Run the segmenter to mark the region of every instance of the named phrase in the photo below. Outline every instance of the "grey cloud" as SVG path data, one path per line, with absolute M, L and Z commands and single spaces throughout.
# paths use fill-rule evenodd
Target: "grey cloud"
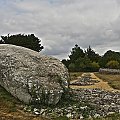
M 120 34 L 119 36 L 120 31 L 119 27 L 120 19 L 120 14 L 119 9 L 120 11 L 119 3 L 118 5 L 119 0 L 104 0 L 106 1 L 98 0 L 43 0 L 15 0 L 11 1 L 7 0 L 4 3 L 4 7 L 0 8 L 0 17 L 1 15 L 0 20 L 1 20 L 0 25 L 1 29 L 0 30 L 0 34 L 17 33 L 21 32 L 22 33 L 35 33 L 38 37 L 42 38 L 42 44 L 46 47 L 43 51 L 44 54 L 52 55 L 59 58 L 63 58 L 69 54 L 72 47 L 76 44 L 80 45 L 84 50 L 89 44 L 101 54 L 106 50 L 110 48 L 115 50 L 119 49 L 120 43 L 119 38 L 120 40 Z M 3 3 L 0 3 L 2 5 L 3 7 Z

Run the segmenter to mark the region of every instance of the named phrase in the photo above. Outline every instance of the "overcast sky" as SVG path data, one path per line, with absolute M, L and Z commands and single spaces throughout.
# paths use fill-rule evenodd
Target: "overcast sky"
M 23 33 L 27 34 L 29 33 L 33 33 L 42 40 L 42 45 L 45 47 L 42 53 L 56 57 L 60 59 L 67 58 L 70 53 L 71 48 L 76 44 L 78 44 L 81 48 L 86 49 L 90 44 L 93 49 L 100 54 L 103 54 L 106 50 L 111 49 L 116 51 L 120 51 L 120 0 L 0 0 L 0 35 L 5 35 L 9 33 L 12 34 Z

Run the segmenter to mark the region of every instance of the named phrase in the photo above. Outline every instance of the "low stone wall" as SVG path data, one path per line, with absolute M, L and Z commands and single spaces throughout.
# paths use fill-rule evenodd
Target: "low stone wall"
M 120 69 L 112 69 L 104 68 L 100 68 L 99 71 L 99 73 L 104 74 L 120 74 Z

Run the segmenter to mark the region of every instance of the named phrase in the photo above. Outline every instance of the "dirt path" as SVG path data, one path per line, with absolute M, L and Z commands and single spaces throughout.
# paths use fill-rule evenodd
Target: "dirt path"
M 105 82 L 101 79 L 96 76 L 95 75 L 94 73 L 90 73 L 93 80 L 98 80 L 101 82 L 96 83 L 93 85 L 86 86 L 82 86 L 70 85 L 70 87 L 74 89 L 83 88 L 92 88 L 90 89 L 98 88 L 103 89 L 109 91 L 119 91 L 120 93 L 120 90 L 113 89 L 113 88 L 109 86 L 107 82 Z M 82 74 L 82 75 L 83 76 L 85 73 Z M 73 82 L 73 81 L 72 80 L 72 82 Z
M 77 79 L 70 81 L 70 83 L 74 83 L 75 82 L 79 80 L 76 80 L 82 77 L 80 76 L 78 77 L 77 78 Z M 83 75 L 83 74 L 82 73 L 82 75 Z

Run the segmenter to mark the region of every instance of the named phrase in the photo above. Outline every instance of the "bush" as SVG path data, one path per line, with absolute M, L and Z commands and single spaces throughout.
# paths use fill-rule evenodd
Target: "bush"
M 92 63 L 91 64 L 91 71 L 98 71 L 100 67 L 98 63 L 94 62 Z
M 73 63 L 69 64 L 68 68 L 69 66 L 69 71 L 75 71 L 75 65 L 76 64 Z
M 114 60 L 109 61 L 106 65 L 106 67 L 113 69 L 118 69 L 119 67 L 119 62 Z

